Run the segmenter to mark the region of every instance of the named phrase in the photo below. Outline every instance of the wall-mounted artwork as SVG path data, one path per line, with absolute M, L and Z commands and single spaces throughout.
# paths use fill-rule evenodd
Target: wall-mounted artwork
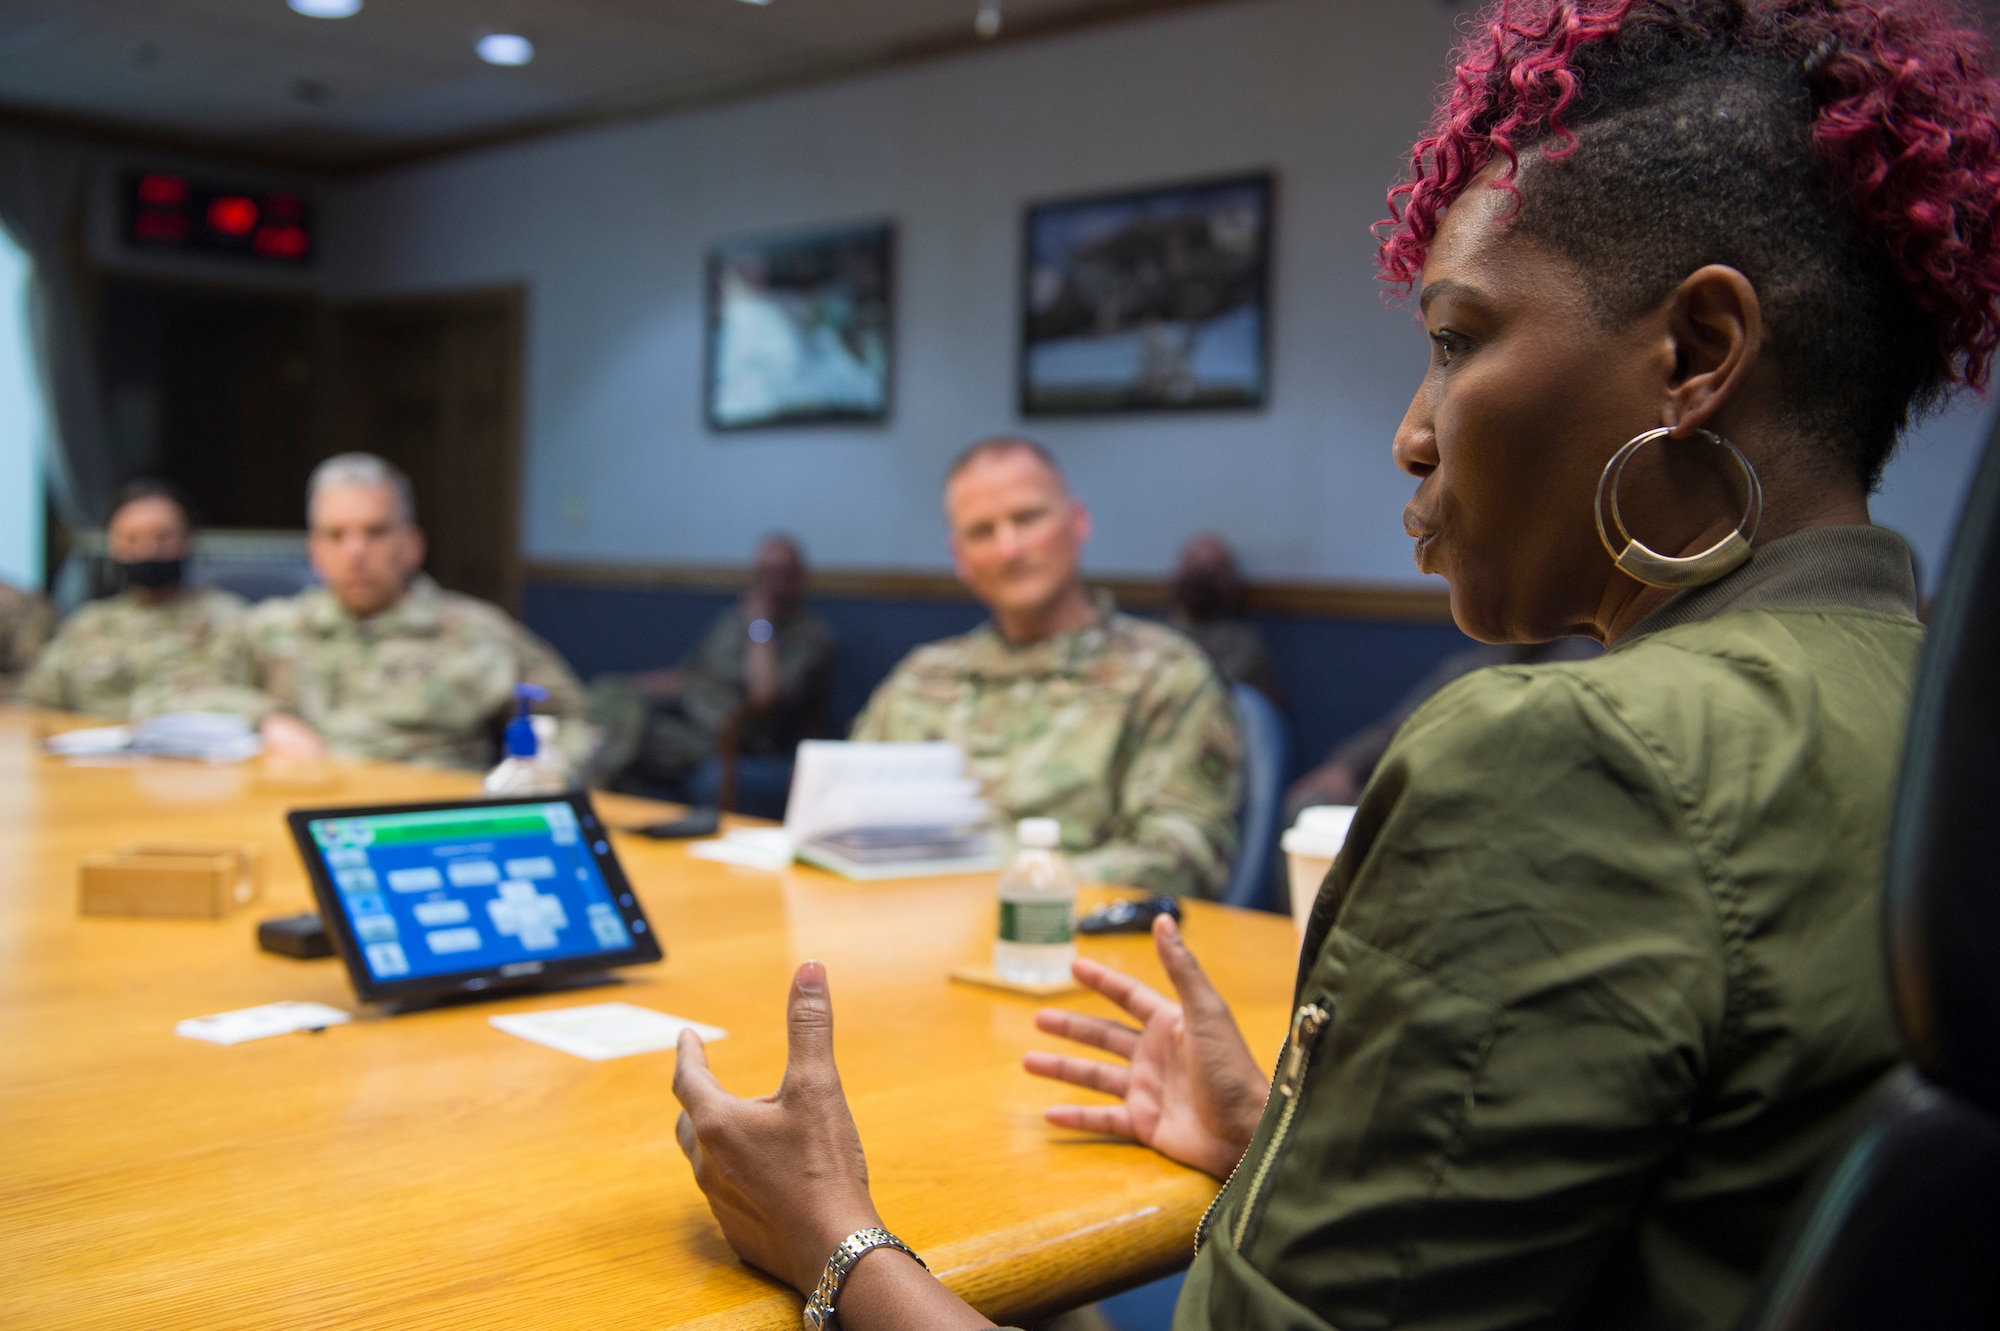
M 1268 173 L 1035 205 L 1025 215 L 1020 372 L 1021 410 L 1026 414 L 1261 406 L 1268 393 L 1268 288 L 1273 182 Z
M 830 422 L 869 422 L 887 419 L 891 394 L 893 225 L 885 222 L 783 236 L 751 238 L 716 245 L 708 258 L 706 410 L 710 427 L 724 429 Z

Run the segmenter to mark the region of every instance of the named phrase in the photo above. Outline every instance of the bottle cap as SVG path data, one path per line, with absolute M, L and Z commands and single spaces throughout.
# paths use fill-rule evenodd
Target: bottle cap
M 520 758 L 536 757 L 539 748 L 529 706 L 534 701 L 547 699 L 547 689 L 532 684 L 522 683 L 515 686 L 517 714 L 507 725 L 504 732 L 504 745 L 506 756 Z
M 1061 825 L 1057 819 L 1046 817 L 1032 817 L 1019 820 L 1016 831 L 1018 844 L 1023 848 L 1054 849 L 1060 845 Z

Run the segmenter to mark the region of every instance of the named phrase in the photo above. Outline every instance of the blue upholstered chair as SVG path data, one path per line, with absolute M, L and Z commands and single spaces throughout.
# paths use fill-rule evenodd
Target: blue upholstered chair
M 1237 682 L 1232 689 L 1240 723 L 1244 753 L 1244 787 L 1238 818 L 1239 844 L 1237 858 L 1222 899 L 1226 904 L 1270 910 L 1283 910 L 1271 893 L 1273 857 L 1281 830 L 1285 778 L 1289 760 L 1289 735 L 1286 721 L 1275 705 L 1256 689 Z

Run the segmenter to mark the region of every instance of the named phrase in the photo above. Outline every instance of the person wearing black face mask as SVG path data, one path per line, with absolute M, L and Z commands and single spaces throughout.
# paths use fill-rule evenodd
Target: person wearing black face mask
M 167 695 L 212 674 L 212 656 L 220 630 L 242 616 L 244 603 L 229 592 L 185 585 L 185 571 L 194 533 L 185 507 L 171 488 L 157 481 L 138 481 L 120 492 L 106 525 L 107 551 L 120 574 L 124 588 L 110 597 L 81 606 L 63 625 L 22 681 L 15 702 L 124 720 L 132 717 L 144 694 Z
M 1233 550 L 1221 536 L 1203 532 L 1186 541 L 1172 579 L 1174 606 L 1167 622 L 1201 646 L 1219 674 L 1229 681 L 1248 684 L 1279 705 L 1283 702 L 1269 654 L 1260 634 L 1247 617 L 1247 595 Z

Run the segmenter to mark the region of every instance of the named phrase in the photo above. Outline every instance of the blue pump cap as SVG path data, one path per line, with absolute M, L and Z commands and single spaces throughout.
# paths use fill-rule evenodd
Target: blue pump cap
M 547 689 L 527 682 L 515 685 L 517 713 L 505 728 L 504 745 L 507 757 L 532 758 L 538 754 L 538 742 L 533 728 L 531 716 L 531 702 L 544 701 L 549 697 Z

